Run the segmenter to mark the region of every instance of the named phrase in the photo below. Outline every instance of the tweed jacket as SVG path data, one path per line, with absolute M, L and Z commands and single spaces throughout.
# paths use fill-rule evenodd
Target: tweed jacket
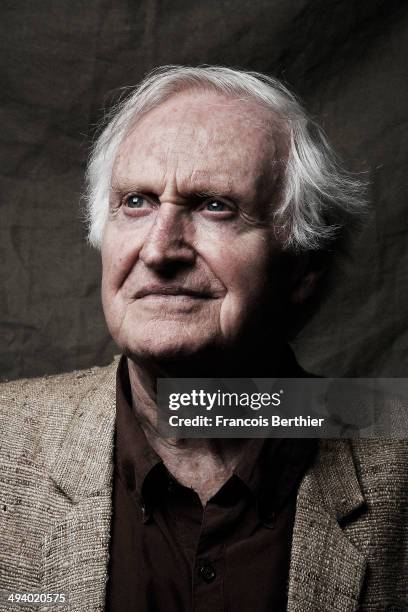
M 115 416 L 115 378 L 117 365 L 117 360 L 110 366 L 37 379 L 20 380 L 0 385 L 0 590 L 37 593 L 67 593 L 68 605 L 43 604 L 35 606 L 0 603 L 0 610 L 60 610 L 90 612 L 103 610 L 107 577 L 111 510 L 113 443 Z M 320 441 L 318 456 L 302 481 L 298 492 L 288 588 L 288 611 L 293 612 L 316 612 L 389 611 L 408 610 L 407 573 L 407 449 L 405 441 L 377 440 L 343 441 Z

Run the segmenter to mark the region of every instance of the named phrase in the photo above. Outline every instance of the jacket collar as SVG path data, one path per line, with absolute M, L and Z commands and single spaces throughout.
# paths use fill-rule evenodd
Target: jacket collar
M 63 492 L 74 502 L 97 493 L 109 486 L 112 474 L 112 459 L 116 406 L 116 391 L 115 380 L 118 361 L 116 357 L 114 362 L 105 368 L 101 368 L 101 372 L 95 379 L 95 383 L 90 393 L 85 396 L 76 408 L 69 423 L 61 445 L 57 451 L 50 467 L 50 475 L 58 489 Z
M 313 471 L 314 485 L 318 487 L 320 494 L 316 500 L 321 502 L 327 510 L 338 522 L 342 522 L 359 509 L 363 508 L 365 502 L 358 478 L 350 440 L 321 440 L 319 457 Z
M 304 610 L 342 610 L 342 612 L 353 612 L 358 609 L 360 595 L 365 575 L 366 561 L 364 554 L 357 550 L 345 532 L 364 509 L 365 502 L 358 480 L 350 443 L 346 440 L 322 440 L 317 460 L 303 480 L 299 488 L 293 537 L 289 583 L 288 612 L 304 612 Z

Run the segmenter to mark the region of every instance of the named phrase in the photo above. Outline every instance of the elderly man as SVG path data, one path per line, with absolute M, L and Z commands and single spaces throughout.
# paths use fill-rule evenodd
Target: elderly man
M 156 383 L 159 377 L 300 377 L 305 376 L 285 343 L 306 302 L 313 295 L 329 255 L 346 241 L 349 229 L 362 210 L 361 185 L 341 171 L 321 133 L 286 87 L 270 77 L 218 67 L 169 67 L 153 72 L 115 109 L 93 149 L 88 171 L 90 242 L 102 250 L 102 301 L 108 327 L 123 356 L 111 366 L 39 379 L 12 382 L 2 386 L 1 509 L 2 550 L 0 587 L 10 594 L 37 593 L 44 609 L 57 609 L 64 599 L 68 610 L 162 611 L 307 611 L 398 610 L 408 606 L 402 564 L 404 499 L 407 495 L 405 445 L 390 441 L 324 441 L 280 439 L 165 439 L 157 429 Z

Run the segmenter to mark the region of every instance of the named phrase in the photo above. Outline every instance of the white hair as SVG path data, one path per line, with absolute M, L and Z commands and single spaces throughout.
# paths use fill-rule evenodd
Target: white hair
M 218 66 L 187 67 L 183 66 L 165 66 L 154 70 L 121 101 L 109 113 L 103 130 L 93 145 L 87 169 L 86 215 L 88 226 L 88 240 L 93 246 L 100 248 L 104 226 L 108 216 L 108 207 L 113 167 L 120 144 L 138 120 L 172 96 L 186 90 L 211 90 L 233 98 L 254 100 L 281 118 L 289 143 L 289 151 L 285 164 L 280 196 L 273 214 L 273 224 L 276 235 L 282 237 L 282 246 L 286 249 L 295 252 L 314 250 L 332 251 L 334 245 L 341 242 L 365 211 L 364 184 L 341 168 L 321 129 L 310 118 L 294 95 L 278 79 L 258 73 L 239 70 Z

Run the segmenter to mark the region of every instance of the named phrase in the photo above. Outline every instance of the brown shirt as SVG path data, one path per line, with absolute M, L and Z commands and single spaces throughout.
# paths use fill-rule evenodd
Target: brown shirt
M 288 573 L 297 488 L 315 449 L 314 440 L 252 439 L 233 475 L 203 508 L 197 494 L 174 479 L 148 443 L 132 409 L 126 358 L 122 358 L 118 369 L 117 382 L 117 415 L 115 441 L 113 511 L 110 551 L 109 579 L 106 598 L 106 609 L 112 612 L 147 611 L 180 612 L 187 611 L 278 612 L 286 609 Z

